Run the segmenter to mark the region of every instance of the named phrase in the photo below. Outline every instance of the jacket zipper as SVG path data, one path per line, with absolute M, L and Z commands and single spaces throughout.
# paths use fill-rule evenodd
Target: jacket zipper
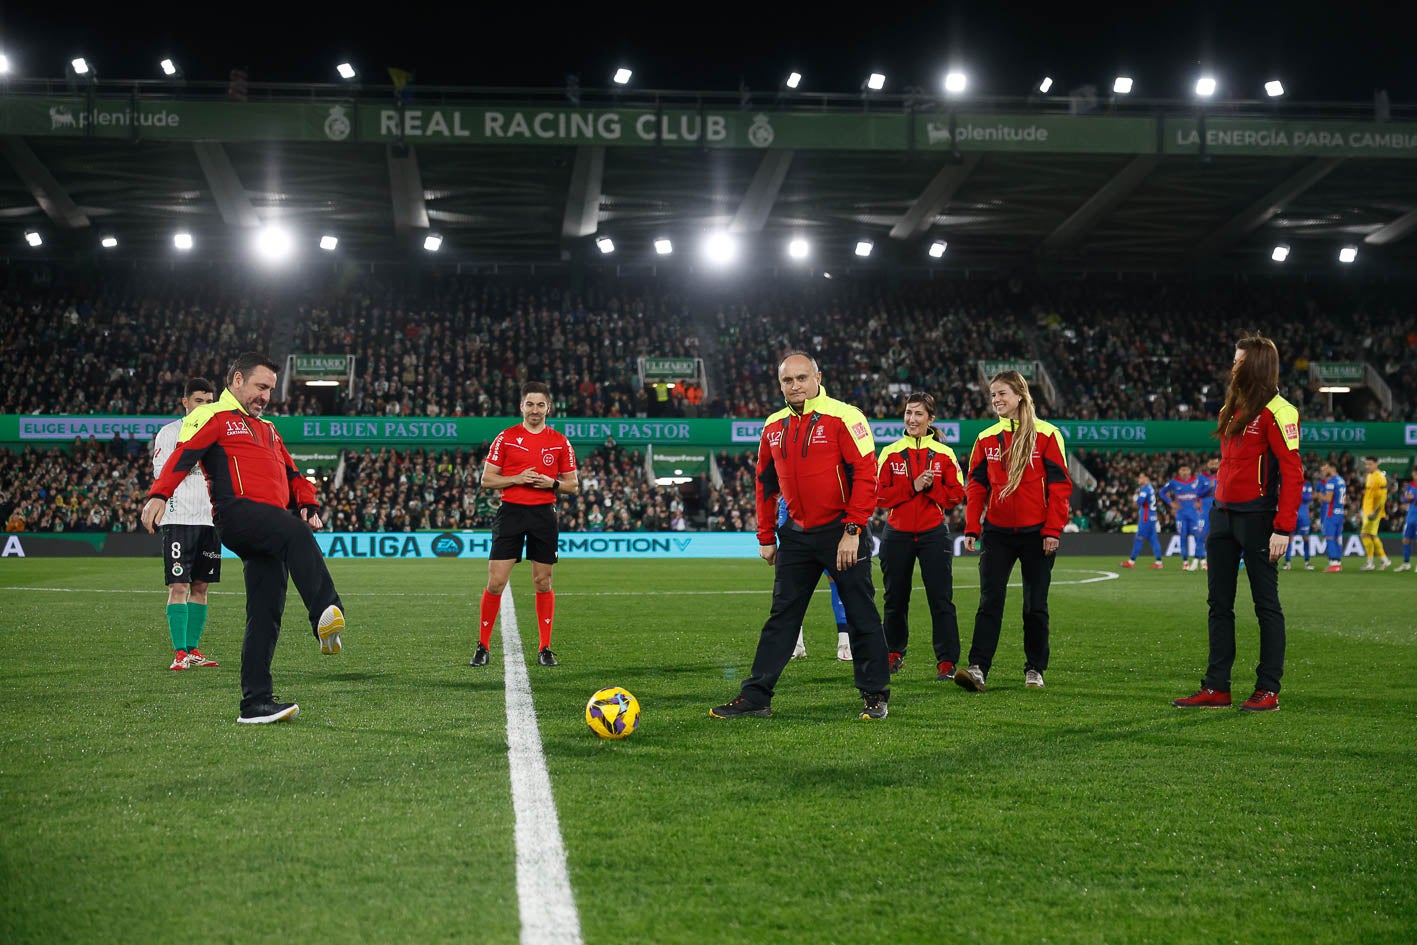
M 236 474 L 238 494 L 244 496 L 244 485 L 240 474 L 239 465 L 239 458 L 232 456 L 231 461 Z

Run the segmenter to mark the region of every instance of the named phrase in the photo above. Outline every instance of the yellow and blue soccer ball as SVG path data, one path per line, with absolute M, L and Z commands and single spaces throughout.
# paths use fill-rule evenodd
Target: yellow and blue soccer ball
M 595 734 L 604 739 L 621 739 L 629 736 L 636 730 L 640 719 L 640 706 L 634 695 L 621 687 L 608 687 L 595 692 L 587 703 L 585 714 L 586 723 Z

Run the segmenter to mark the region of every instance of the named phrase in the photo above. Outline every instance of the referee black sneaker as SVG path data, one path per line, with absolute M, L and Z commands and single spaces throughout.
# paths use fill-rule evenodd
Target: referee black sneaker
M 860 719 L 873 720 L 885 719 L 888 715 L 887 698 L 884 692 L 862 692 L 863 708 L 860 714 Z
M 244 724 L 267 724 L 286 720 L 295 717 L 299 711 L 298 705 L 293 703 L 280 703 L 272 701 L 255 705 L 242 709 L 236 722 Z
M 538 655 L 538 661 L 540 665 L 547 666 L 557 666 L 559 662 L 549 646 L 540 649 Z
M 479 643 L 472 658 L 468 666 L 479 667 L 488 665 L 489 661 L 489 652 L 487 647 Z
M 754 704 L 743 696 L 739 696 L 728 703 L 710 709 L 709 713 L 712 718 L 727 719 L 745 716 L 766 717 L 772 717 L 770 706 Z

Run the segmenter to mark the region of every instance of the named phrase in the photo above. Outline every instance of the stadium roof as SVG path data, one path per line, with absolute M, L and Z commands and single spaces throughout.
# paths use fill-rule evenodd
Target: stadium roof
M 1411 273 L 1417 250 L 1417 110 L 1398 107 L 1376 122 L 1372 107 L 1253 102 L 1081 101 L 1073 97 L 954 100 L 917 96 L 793 94 L 752 98 L 707 93 L 585 90 L 573 104 L 565 90 L 419 88 L 417 100 L 399 100 L 392 88 L 254 84 L 235 102 L 226 83 L 105 82 L 82 84 L 15 82 L 0 97 L 0 209 L 4 257 L 86 259 L 102 255 L 101 236 L 117 236 L 113 258 L 169 259 L 176 229 L 193 233 L 192 259 L 232 259 L 261 224 L 280 223 L 293 232 L 308 258 L 323 233 L 339 236 L 339 257 L 369 262 L 421 259 L 460 265 L 560 265 L 572 260 L 627 266 L 701 266 L 698 246 L 709 233 L 726 230 L 744 242 L 748 265 L 791 268 L 786 241 L 799 236 L 812 244 L 805 266 L 817 269 L 883 269 L 1246 270 L 1268 266 L 1276 243 L 1292 247 L 1287 266 L 1330 271 L 1342 246 L 1356 246 L 1364 269 Z M 430 231 L 445 238 L 436 258 L 420 248 Z M 926 251 L 937 239 L 949 243 L 945 259 L 935 263 Z M 603 259 L 593 240 L 610 235 L 616 251 Z M 652 243 L 672 239 L 676 255 L 657 257 Z M 869 260 L 853 255 L 861 239 L 875 244 Z M 27 230 L 41 233 L 42 247 L 26 246 Z

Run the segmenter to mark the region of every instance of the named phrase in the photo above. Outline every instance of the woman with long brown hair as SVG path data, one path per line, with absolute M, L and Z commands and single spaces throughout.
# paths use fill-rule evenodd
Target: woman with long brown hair
M 1016 370 L 998 373 L 990 382 L 990 399 L 999 421 L 978 434 L 969 460 L 966 487 L 966 549 L 974 552 L 976 541 L 983 540 L 979 566 L 981 592 L 967 666 L 959 666 L 954 678 L 958 686 L 982 693 L 999 639 L 1008 581 L 1016 561 L 1020 566 L 1023 583 L 1023 626 L 1026 687 L 1043 689 L 1049 654 L 1049 617 L 1047 600 L 1055 554 L 1068 516 L 1071 485 L 1061 430 L 1036 416 L 1027 381 Z
M 1278 593 L 1277 562 L 1287 548 L 1296 520 L 1304 476 L 1299 454 L 1300 426 L 1297 409 L 1278 394 L 1279 358 L 1274 341 L 1257 334 L 1243 336 L 1236 344 L 1229 388 L 1214 434 L 1220 441 L 1221 455 L 1206 544 L 1208 556 L 1209 663 L 1197 694 L 1172 701 L 1179 708 L 1231 706 L 1231 672 L 1236 654 L 1234 603 L 1242 554 L 1260 629 L 1260 652 L 1255 691 L 1240 708 L 1249 711 L 1277 711 L 1286 640 L 1284 617 Z

